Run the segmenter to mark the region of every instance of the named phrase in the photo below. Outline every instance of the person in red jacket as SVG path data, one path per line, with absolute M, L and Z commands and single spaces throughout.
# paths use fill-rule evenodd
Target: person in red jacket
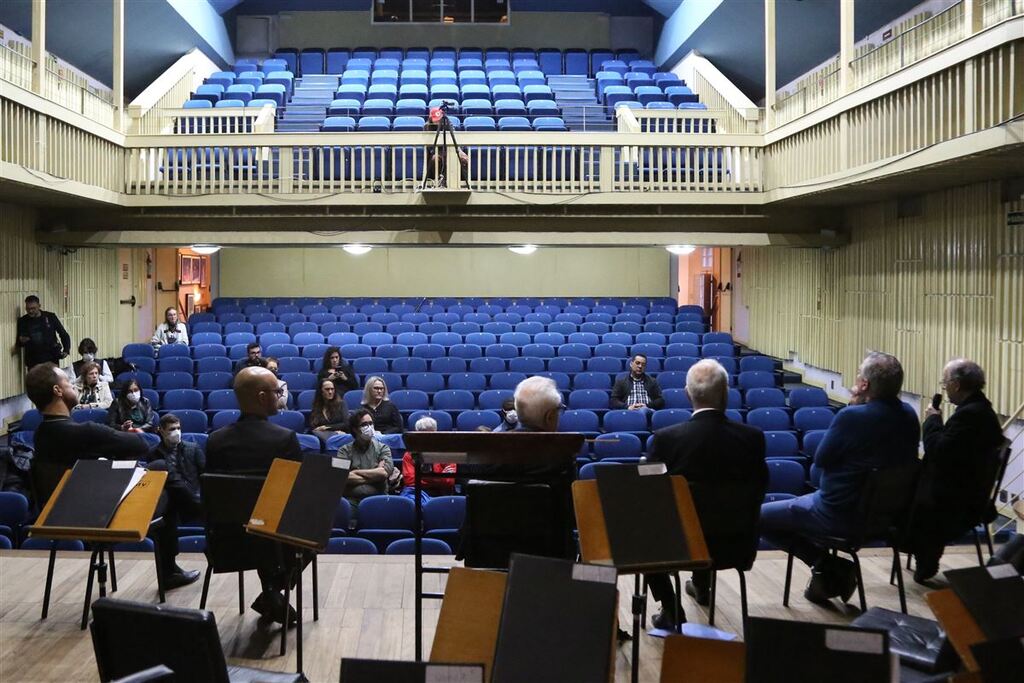
M 450 476 L 440 476 L 425 475 L 421 477 L 423 503 L 435 496 L 445 496 L 454 494 L 456 465 L 452 464 L 435 463 L 432 467 L 433 475 L 452 475 Z M 402 472 L 403 488 L 400 495 L 415 500 L 415 464 L 410 451 L 406 451 L 403 456 L 402 463 Z M 414 426 L 415 431 L 437 431 L 437 423 L 434 418 L 427 416 L 418 419 Z

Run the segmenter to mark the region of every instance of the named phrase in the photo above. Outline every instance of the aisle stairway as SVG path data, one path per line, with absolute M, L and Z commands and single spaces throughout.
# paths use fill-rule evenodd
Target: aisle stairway
M 293 96 L 278 120 L 276 130 L 280 132 L 318 132 L 339 84 L 339 76 L 316 74 L 303 77 L 296 80 Z
M 599 104 L 594 80 L 581 75 L 548 75 L 548 83 L 554 93 L 555 101 L 559 106 L 567 126 L 570 130 L 603 131 L 614 130 L 614 123 L 611 116 Z

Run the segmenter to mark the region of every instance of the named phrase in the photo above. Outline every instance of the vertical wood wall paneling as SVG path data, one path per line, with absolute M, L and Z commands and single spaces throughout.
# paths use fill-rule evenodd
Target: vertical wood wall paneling
M 16 319 L 22 310 L 24 297 L 31 293 L 39 295 L 44 309 L 57 313 L 71 336 L 73 356 L 80 340 L 87 335 L 96 341 L 103 356 L 118 355 L 123 344 L 133 340 L 119 338 L 117 331 L 117 260 L 115 251 L 102 249 L 79 249 L 73 253 L 63 255 L 57 250 L 49 250 L 35 243 L 36 214 L 30 209 L 0 203 L 0 320 L 0 334 L 5 352 L 0 354 L 0 397 L 7 398 L 21 393 L 23 371 L 20 354 L 12 353 L 16 337 Z
M 749 306 L 751 347 L 787 359 L 794 353 L 805 363 L 842 373 L 848 386 L 853 380 L 859 362 L 869 349 L 898 355 L 906 371 L 905 390 L 926 397 L 937 391 L 942 366 L 950 359 L 961 355 L 977 360 L 986 370 L 989 382 L 988 392 L 1000 414 L 1012 412 L 1024 398 L 1024 226 L 1008 226 L 1007 212 L 1024 210 L 1024 201 L 1003 204 L 1000 182 L 988 182 L 924 195 L 920 215 L 898 216 L 895 201 L 850 208 L 845 216 L 852 243 L 833 251 L 766 247 L 744 249 L 744 302 Z

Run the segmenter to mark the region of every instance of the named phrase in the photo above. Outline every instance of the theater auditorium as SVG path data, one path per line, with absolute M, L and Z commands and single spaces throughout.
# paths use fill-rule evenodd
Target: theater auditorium
M 1018 681 L 1024 637 L 1024 0 L 6 0 L 0 3 L 0 613 L 0 681 L 722 681 Z

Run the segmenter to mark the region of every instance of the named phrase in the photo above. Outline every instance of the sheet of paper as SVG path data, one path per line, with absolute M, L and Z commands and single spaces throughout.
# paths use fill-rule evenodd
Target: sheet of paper
M 119 503 L 123 501 L 130 493 L 133 489 L 141 480 L 147 471 L 142 468 L 136 467 L 133 472 L 132 477 L 126 488 L 120 498 Z

